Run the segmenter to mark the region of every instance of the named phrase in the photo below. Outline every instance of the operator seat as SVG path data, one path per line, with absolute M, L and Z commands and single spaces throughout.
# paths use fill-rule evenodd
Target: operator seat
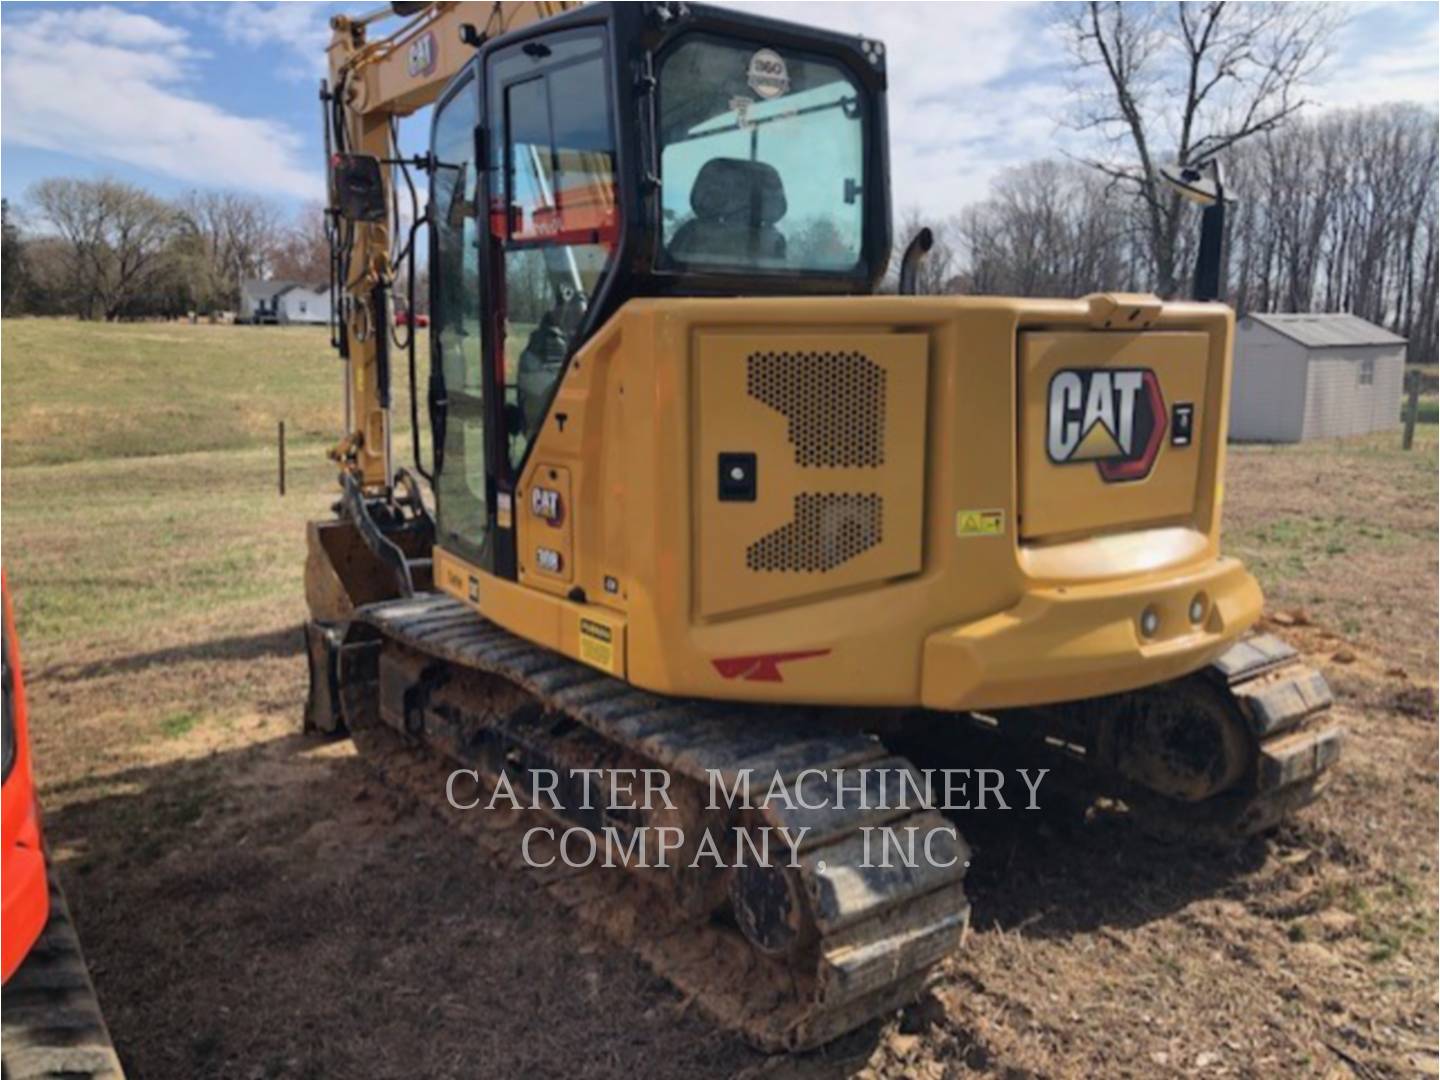
M 667 247 L 671 256 L 680 262 L 738 264 L 783 262 L 786 254 L 786 238 L 775 226 L 789 209 L 780 176 L 774 167 L 762 162 L 729 158 L 713 158 L 702 167 L 692 187 L 690 201 L 695 217 L 681 225 Z

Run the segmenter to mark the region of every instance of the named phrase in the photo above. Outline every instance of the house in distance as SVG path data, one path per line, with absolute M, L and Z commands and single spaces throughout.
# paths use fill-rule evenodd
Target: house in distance
M 329 324 L 331 311 L 329 284 L 312 285 L 300 282 L 272 280 L 248 280 L 241 283 L 240 305 L 236 322 L 256 324 Z

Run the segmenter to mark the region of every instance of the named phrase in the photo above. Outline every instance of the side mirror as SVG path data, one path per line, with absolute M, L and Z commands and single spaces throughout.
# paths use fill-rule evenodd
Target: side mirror
M 1193 165 L 1179 162 L 1162 165 L 1159 170 L 1162 179 L 1184 198 L 1202 207 L 1210 207 L 1223 200 L 1224 194 L 1218 162 L 1211 159 Z
M 1204 301 L 1220 300 L 1223 290 L 1223 239 L 1227 196 L 1219 161 L 1211 155 L 1191 165 L 1181 161 L 1160 168 L 1161 178 L 1183 198 L 1203 208 L 1199 244 L 1192 293 L 1194 299 Z
M 339 213 L 344 219 L 360 222 L 384 222 L 388 211 L 379 158 L 369 155 L 337 155 L 332 158 L 332 188 Z

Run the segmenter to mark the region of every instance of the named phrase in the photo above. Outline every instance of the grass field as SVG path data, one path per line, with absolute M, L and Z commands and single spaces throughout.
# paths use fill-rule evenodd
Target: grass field
M 1249 560 L 1267 589 L 1272 628 L 1303 648 L 1334 684 L 1353 739 L 1329 796 L 1274 840 L 1203 860 L 1149 843 L 1114 822 L 1015 821 L 988 826 L 971 888 L 976 917 L 968 948 L 922 1005 L 819 1053 L 779 1064 L 764 1061 L 703 1020 L 625 955 L 576 931 L 527 880 L 480 866 L 462 838 L 391 799 L 360 767 L 347 743 L 319 743 L 296 734 L 306 681 L 300 643 L 305 520 L 326 514 L 336 486 L 323 450 L 338 428 L 340 371 L 321 330 L 9 320 L 0 325 L 3 354 L 3 544 L 31 686 L 35 747 L 49 834 L 123 1059 L 137 1076 L 469 1075 L 482 1065 L 496 1074 L 833 1076 L 1064 1076 L 1170 1073 L 1404 1076 L 1435 1051 L 1437 433 L 1425 424 L 1414 452 L 1399 451 L 1399 432 L 1339 443 L 1231 449 L 1226 495 L 1227 548 Z M 274 424 L 283 417 L 292 435 L 288 495 L 276 495 Z
M 54 319 L 17 319 L 3 323 L 3 445 L 6 560 L 12 577 L 31 585 L 16 594 L 30 644 L 162 630 L 189 611 L 208 616 L 275 605 L 297 617 L 304 521 L 333 501 L 335 471 L 324 452 L 339 436 L 343 413 L 342 368 L 323 327 L 192 326 L 178 323 L 103 324 Z M 402 463 L 410 450 L 407 385 L 397 369 L 395 446 Z M 277 497 L 277 422 L 286 422 L 288 497 Z
M 1435 671 L 1434 563 L 1437 547 L 1436 426 L 1418 426 L 1414 451 L 1401 451 L 1399 431 L 1357 439 L 1273 447 L 1257 446 L 1233 447 L 1228 462 L 1225 545 L 1229 551 L 1245 559 L 1264 584 L 1270 609 L 1300 613 L 1302 618 L 1325 624 L 1372 651 L 1390 653 L 1417 671 Z
M 236 450 L 273 445 L 277 420 L 285 419 L 296 441 L 333 438 L 342 406 L 341 366 L 325 346 L 325 330 L 313 327 L 192 326 L 176 323 L 102 324 L 53 319 L 6 320 L 3 343 L 9 360 L 4 367 L 3 450 L 7 466 L 162 455 L 205 450 Z

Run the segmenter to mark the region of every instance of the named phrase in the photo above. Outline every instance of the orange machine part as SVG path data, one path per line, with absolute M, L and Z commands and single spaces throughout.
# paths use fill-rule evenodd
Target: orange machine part
M 14 630 L 8 583 L 0 570 L 0 592 L 3 596 L 4 642 L 12 680 L 11 701 L 15 742 L 15 764 L 3 784 L 3 804 L 0 808 L 0 830 L 3 834 L 3 862 L 0 877 L 3 881 L 3 924 L 0 928 L 0 951 L 4 959 L 0 979 L 7 982 L 32 948 L 49 918 L 49 905 L 45 859 L 42 843 L 39 806 L 36 798 L 30 760 L 26 704 L 18 644 Z

